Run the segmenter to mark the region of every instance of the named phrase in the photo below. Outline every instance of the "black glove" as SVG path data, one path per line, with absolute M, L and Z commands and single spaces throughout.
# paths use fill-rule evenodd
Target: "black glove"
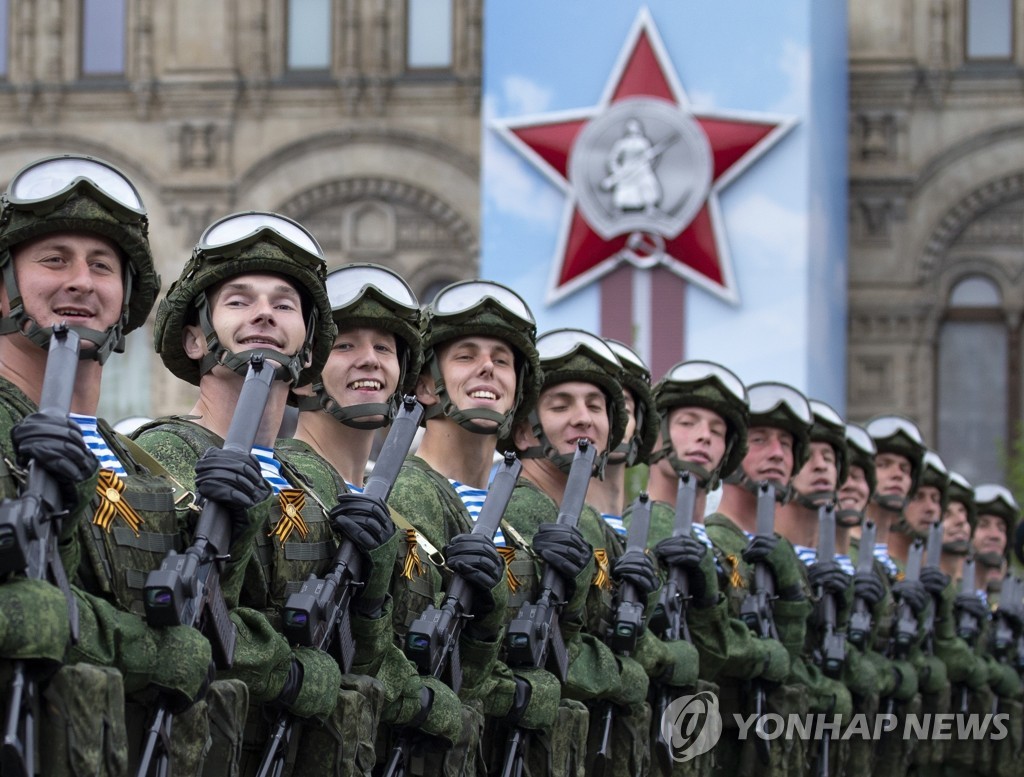
M 941 596 L 950 582 L 950 577 L 942 572 L 936 567 L 927 567 L 921 570 L 920 579 L 921 582 L 930 595 L 937 597 Z
M 634 587 L 641 603 L 645 603 L 648 597 L 659 585 L 660 581 L 652 559 L 645 553 L 639 550 L 629 550 L 613 560 L 610 572 L 612 578 L 617 584 L 628 583 Z
M 702 568 L 702 563 L 707 553 L 708 547 L 698 540 L 690 536 L 666 538 L 658 542 L 654 549 L 655 557 L 667 567 L 678 567 L 685 570 L 689 583 L 689 594 L 695 601 L 700 602 L 707 598 L 707 585 L 706 576 Z
M 869 609 L 873 609 L 885 596 L 885 590 L 881 581 L 874 572 L 857 572 L 854 576 L 853 580 L 854 590 L 854 595 L 862 600 L 867 605 Z
M 956 595 L 954 603 L 957 612 L 963 612 L 972 616 L 977 620 L 979 624 L 984 624 L 987 620 L 990 613 L 988 609 L 982 601 L 975 595 L 969 593 Z
M 852 580 L 839 566 L 834 560 L 827 560 L 814 562 L 808 569 L 808 578 L 812 589 L 817 590 L 819 585 L 823 593 L 832 595 L 836 597 L 843 597 Z
M 258 462 L 252 454 L 229 449 L 209 448 L 195 465 L 195 481 L 197 493 L 206 499 L 216 502 L 233 511 L 245 511 L 272 496 L 272 489 L 263 476 Z
M 770 563 L 769 558 L 776 549 L 779 541 L 778 536 L 762 536 L 758 535 L 753 537 L 744 549 L 741 554 L 742 559 L 749 564 L 760 563 Z
M 443 551 L 446 561 L 446 565 L 474 588 L 473 613 L 479 616 L 492 612 L 494 608 L 492 589 L 498 584 L 505 572 L 505 565 L 492 540 L 478 534 L 464 533 L 455 536 Z
M 354 543 L 363 555 L 367 556 L 387 542 L 395 533 L 396 529 L 386 505 L 382 500 L 365 494 L 351 493 L 343 493 L 338 496 L 338 503 L 330 512 L 330 519 L 335 530 Z
M 532 542 L 533 551 L 556 571 L 564 580 L 566 587 L 566 595 L 570 598 L 575 594 L 575 580 L 587 566 L 593 556 L 593 548 L 584 538 L 577 528 L 559 524 L 540 524 Z
M 775 579 L 778 595 L 787 600 L 803 599 L 802 578 L 800 570 L 801 565 L 792 550 L 787 553 L 778 536 L 754 536 L 741 553 L 742 559 L 749 564 L 762 563 L 770 568 Z
M 37 411 L 27 416 L 12 428 L 11 435 L 19 464 L 26 466 L 33 461 L 43 468 L 57 483 L 65 502 L 73 501 L 77 484 L 92 477 L 99 467 L 97 459 L 87 447 L 80 429 L 76 423 L 68 418 L 54 417 Z
M 908 604 L 915 615 L 919 615 L 926 607 L 930 599 L 930 595 L 921 582 L 903 580 L 894 584 L 892 588 L 893 593 L 899 600 Z

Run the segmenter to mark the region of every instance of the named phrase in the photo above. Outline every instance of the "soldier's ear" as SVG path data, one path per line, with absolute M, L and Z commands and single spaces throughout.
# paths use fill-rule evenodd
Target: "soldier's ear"
M 435 383 L 433 378 L 428 372 L 424 371 L 418 377 L 415 388 L 415 394 L 418 401 L 425 407 L 431 406 L 438 403 Z
M 526 420 L 516 423 L 513 429 L 513 440 L 516 450 L 524 451 L 541 443 L 533 431 L 532 425 L 529 421 Z
M 207 348 L 206 338 L 199 326 L 195 325 L 187 325 L 183 328 L 182 335 L 182 342 L 185 353 L 192 359 L 197 360 L 202 358 L 206 354 Z

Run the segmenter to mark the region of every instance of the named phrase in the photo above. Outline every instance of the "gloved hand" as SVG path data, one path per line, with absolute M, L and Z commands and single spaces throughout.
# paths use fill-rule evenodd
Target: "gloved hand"
M 372 615 L 381 609 L 389 589 L 398 547 L 398 535 L 386 504 L 381 500 L 364 494 L 346 493 L 338 495 L 338 503 L 330 512 L 330 519 L 335 530 L 354 544 L 362 556 L 366 567 L 364 574 L 365 584 L 357 600 L 359 609 L 362 613 Z
M 272 489 L 263 476 L 258 462 L 253 455 L 229 449 L 209 448 L 195 464 L 195 481 L 197 493 L 204 498 L 220 504 L 227 512 L 232 522 L 231 545 L 249 528 L 248 510 L 272 496 Z
M 326 718 L 333 710 L 336 705 L 341 678 L 341 672 L 337 661 L 327 653 L 316 648 L 297 647 L 293 649 L 292 663 L 282 691 L 272 704 L 303 718 Z
M 717 599 L 717 575 L 713 561 L 705 544 L 690 536 L 664 538 L 656 544 L 654 552 L 658 560 L 667 567 L 677 567 L 685 570 L 688 580 L 690 595 L 697 607 L 709 606 L 712 595 Z
M 792 600 L 802 598 L 801 587 L 802 580 L 799 568 L 800 563 L 791 547 L 777 536 L 754 536 L 740 555 L 747 564 L 765 563 L 771 570 L 776 582 L 777 592 L 781 598 Z
M 442 747 L 451 747 L 458 741 L 462 730 L 462 705 L 457 695 L 438 678 L 413 674 L 408 676 L 398 697 L 385 708 L 382 718 L 398 727 L 414 729 L 433 737 Z
M 544 523 L 539 526 L 532 542 L 533 551 L 554 569 L 564 580 L 566 587 L 566 596 L 571 599 L 576 590 L 576 579 L 588 565 L 593 555 L 593 548 L 583 537 L 578 529 L 561 524 Z
M 948 671 L 944 662 L 937 656 L 923 656 L 921 663 L 917 668 L 919 689 L 922 694 L 928 694 L 949 693 L 949 686 Z
M 988 619 L 989 611 L 983 602 L 975 595 L 969 594 L 958 594 L 954 601 L 954 607 L 958 613 L 963 612 L 968 614 L 974 617 L 980 625 L 984 624 Z
M 764 664 L 759 675 L 768 682 L 783 683 L 789 675 L 791 666 L 790 654 L 780 642 L 771 638 L 756 640 L 763 652 Z
M 874 572 L 856 572 L 853 579 L 854 591 L 854 596 L 863 600 L 869 609 L 873 609 L 885 596 L 885 590 L 881 581 Z
M 505 718 L 505 722 L 510 726 L 515 725 L 534 730 L 547 730 L 554 724 L 557 716 L 561 692 L 561 684 L 558 678 L 544 669 L 524 668 L 516 670 L 514 678 L 516 687 L 513 702 Z
M 481 617 L 493 611 L 495 604 L 491 590 L 502 580 L 505 574 L 505 565 L 492 540 L 478 534 L 464 533 L 455 536 L 443 551 L 447 566 L 473 587 L 473 614 Z
M 839 566 L 833 559 L 814 562 L 808 569 L 808 578 L 813 591 L 820 588 L 823 593 L 832 595 L 836 597 L 843 597 L 852 580 Z
M 931 597 L 928 592 L 920 581 L 913 581 L 903 580 L 894 584 L 892 588 L 893 594 L 897 597 L 899 601 L 905 602 L 909 605 L 915 616 L 919 615 L 927 606 Z
M 68 418 L 53 417 L 37 411 L 25 417 L 12 428 L 11 436 L 19 465 L 26 466 L 33 460 L 48 473 L 58 485 L 67 508 L 74 507 L 76 485 L 96 474 L 99 465 L 95 456 L 86 446 L 80 429 L 76 423 Z
M 647 554 L 639 550 L 629 550 L 613 560 L 610 572 L 612 579 L 618 584 L 629 583 L 634 587 L 640 603 L 645 605 L 651 593 L 657 589 L 660 583 L 653 561 Z
M 926 567 L 921 570 L 920 580 L 926 591 L 934 597 L 940 597 L 950 583 L 950 577 L 942 572 L 936 567 Z

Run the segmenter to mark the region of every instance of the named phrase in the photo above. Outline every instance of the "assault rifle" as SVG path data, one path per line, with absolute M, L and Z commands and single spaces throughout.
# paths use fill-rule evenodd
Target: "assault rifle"
M 232 666 L 237 629 L 229 617 L 220 587 L 220 578 L 230 545 L 231 521 L 224 505 L 207 499 L 203 504 L 191 545 L 181 554 L 170 550 L 158 569 L 148 572 L 143 592 L 146 618 L 149 625 L 159 627 L 185 625 L 197 628 L 210 640 L 215 666 L 226 669 Z M 262 420 L 276 371 L 259 354 L 252 356 L 223 445 L 224 449 L 250 454 Z M 146 777 L 156 755 L 156 775 L 167 774 L 168 757 L 166 742 L 172 716 L 165 702 L 161 702 L 149 727 L 137 773 L 138 777 Z
M 870 608 L 862 597 L 855 596 L 853 600 L 852 609 L 848 627 L 847 639 L 860 650 L 865 650 L 870 647 L 869 640 L 872 629 L 872 616 Z M 873 521 L 866 518 L 862 525 L 860 538 L 858 562 L 856 568 L 856 573 L 874 574 L 874 549 L 877 527 Z
M 471 617 L 474 594 L 473 587 L 457 574 L 452 579 L 440 608 L 430 605 L 413 621 L 406 636 L 405 655 L 416 664 L 420 674 L 446 680 L 449 686 L 458 694 L 462 680 L 459 640 L 465 624 Z M 522 467 L 521 463 L 514 453 L 508 451 L 492 480 L 478 518 L 473 526 L 472 533 L 492 540 L 510 500 Z M 400 777 L 406 774 L 414 737 L 408 729 L 400 733 L 384 773 L 385 777 Z
M 892 649 L 893 655 L 898 658 L 906 658 L 912 644 L 918 633 L 918 619 L 907 601 L 899 601 L 897 607 L 897 616 Z M 912 545 L 909 551 L 904 580 L 911 582 L 919 581 L 924 547 L 921 540 L 917 538 Z
M 685 570 L 677 566 L 670 566 L 667 570 L 666 581 L 662 589 L 656 614 L 649 625 L 663 640 L 670 641 L 682 639 L 692 643 L 686 617 L 686 610 L 690 598 L 689 579 Z M 691 536 L 697 493 L 696 478 L 691 472 L 682 472 L 679 477 L 672 537 Z M 660 723 L 671 700 L 671 693 L 668 686 L 663 684 L 656 689 L 656 700 L 652 721 L 657 730 L 655 751 L 664 772 L 671 772 L 673 762 L 671 745 L 665 737 Z
M 973 650 L 980 632 L 980 625 L 977 618 L 966 610 L 961 610 L 958 616 L 957 635 L 967 643 Z M 962 596 L 976 597 L 975 584 L 975 559 L 968 558 L 964 560 L 959 593 Z M 960 686 L 960 712 L 967 714 L 969 707 L 969 688 L 965 682 Z
M 512 668 L 545 668 L 551 658 L 557 675 L 564 684 L 568 676 L 568 655 L 560 628 L 560 620 L 562 609 L 566 603 L 566 584 L 557 571 L 546 565 L 541 578 L 541 591 L 535 603 L 523 605 L 507 627 L 505 662 Z M 572 462 L 556 523 L 576 527 L 585 503 L 586 493 L 591 479 L 596 449 L 585 440 L 580 440 Z M 501 777 L 517 777 L 523 773 L 522 739 L 525 733 L 516 726 L 508 741 Z
M 57 547 L 61 523 L 67 514 L 57 483 L 35 460 L 29 462 L 26 483 L 20 496 L 0 501 L 0 574 L 21 573 L 32 579 L 47 579 L 56 585 L 66 597 L 72 641 L 77 641 L 79 633 L 78 610 Z M 6 777 L 34 777 L 36 770 L 36 741 L 40 702 L 38 681 L 32 676 L 26 661 L 18 660 L 13 663 L 3 741 L 0 751 L 0 772 Z M 79 335 L 62 323 L 52 329 L 38 412 L 56 418 L 66 419 L 71 405 L 78 365 Z
M 772 602 L 776 596 L 775 583 L 771 570 L 765 562 L 755 562 L 753 585 L 741 604 L 740 613 L 741 618 L 751 630 L 763 639 L 767 638 L 778 639 L 778 633 L 774 622 Z M 756 537 L 774 537 L 775 505 L 775 488 L 768 480 L 758 484 L 757 498 Z M 762 736 L 766 712 L 766 692 L 763 682 L 758 678 L 753 681 L 756 725 L 755 747 L 760 761 L 766 765 L 770 762 L 770 746 L 767 736 Z
M 930 526 L 927 541 L 925 556 L 924 568 L 939 568 L 943 535 L 943 527 L 940 520 Z M 934 597 L 932 607 L 928 608 L 925 619 L 924 626 L 925 641 L 924 648 L 928 656 L 934 653 L 934 644 L 933 637 L 936 611 L 939 605 L 938 597 Z
M 355 654 L 355 644 L 351 627 L 351 601 L 363 584 L 362 558 L 352 541 L 346 540 L 340 545 L 330 569 L 322 579 L 311 574 L 299 590 L 288 597 L 282 610 L 282 631 L 291 644 L 307 647 L 315 647 L 332 655 L 340 664 L 344 673 L 351 672 Z M 363 493 L 386 502 L 412 444 L 424 411 L 422 405 L 411 394 L 403 397 L 402 404 L 389 430 L 370 476 L 366 481 Z M 282 710 L 273 726 L 257 772 L 257 777 L 280 777 L 283 773 L 288 747 L 293 735 L 296 719 L 291 713 Z
M 821 668 L 826 675 L 835 678 L 841 673 L 846 656 L 845 634 L 837 630 L 837 607 L 834 594 L 818 591 L 819 623 L 822 630 L 822 640 L 819 648 Z M 819 518 L 817 556 L 819 562 L 835 561 L 835 504 L 830 502 L 819 508 Z
M 513 668 L 524 667 L 545 668 L 550 656 L 553 660 L 555 672 L 562 682 L 566 682 L 568 675 L 568 656 L 560 628 L 561 611 L 566 602 L 565 582 L 554 568 L 546 566 L 541 579 L 541 591 L 535 603 L 524 605 L 509 624 L 506 637 L 506 663 Z M 596 449 L 585 440 L 580 440 L 569 472 L 557 523 L 573 527 L 577 525 L 583 508 L 592 472 Z
M 607 643 L 613 652 L 619 655 L 628 656 L 635 651 L 638 637 L 643 625 L 645 604 L 635 586 L 623 580 L 618 587 L 617 597 L 612 616 L 612 626 L 607 636 Z M 646 492 L 641 492 L 633 503 L 625 551 L 645 552 L 651 519 L 650 497 Z M 603 706 L 601 739 L 593 763 L 593 772 L 599 777 L 603 775 L 610 760 L 610 741 L 615 709 L 611 702 L 605 701 Z
M 1016 637 L 1013 623 L 1015 614 L 1013 602 L 1022 593 L 1017 590 L 1016 579 L 1009 571 L 1004 578 L 1000 590 L 999 603 L 993 614 L 994 627 L 992 638 L 992 654 L 1002 663 L 1006 663 L 1009 658 L 1009 654 Z
M 816 592 L 818 597 L 818 619 L 821 630 L 821 643 L 818 649 L 819 664 L 826 675 L 835 678 L 841 673 L 846 655 L 845 635 L 837 631 L 837 607 L 834 595 L 822 589 Z M 830 501 L 819 508 L 819 518 L 817 552 L 817 561 L 821 563 L 834 562 L 835 554 L 835 503 Z M 820 741 L 818 773 L 819 777 L 829 777 L 829 763 L 830 736 L 823 736 Z

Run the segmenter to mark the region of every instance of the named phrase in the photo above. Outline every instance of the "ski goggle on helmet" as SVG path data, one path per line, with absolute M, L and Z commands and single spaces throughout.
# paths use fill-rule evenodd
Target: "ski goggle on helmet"
M 617 357 L 622 367 L 621 379 L 623 388 L 631 393 L 634 403 L 635 427 L 630 439 L 623 439 L 612 453 L 618 455 L 628 468 L 638 463 L 648 463 L 650 455 L 656 442 L 659 426 L 658 414 L 654 403 L 650 370 L 639 355 L 629 346 L 615 339 L 603 338 Z
M 50 328 L 40 326 L 26 314 L 13 269 L 11 249 L 23 242 L 52 233 L 69 232 L 93 233 L 110 240 L 118 246 L 126 262 L 121 318 L 103 332 L 73 326 L 84 339 L 96 346 L 83 348 L 79 357 L 104 362 L 112 352 L 124 350 L 124 334 L 143 326 L 155 302 L 160 286 L 148 240 L 148 220 L 145 206 L 136 187 L 120 170 L 103 160 L 81 155 L 65 155 L 41 159 L 27 165 L 15 174 L 0 204 L 0 260 L 10 303 L 10 314 L 0 324 L 0 334 L 21 333 L 44 348 L 50 337 Z

